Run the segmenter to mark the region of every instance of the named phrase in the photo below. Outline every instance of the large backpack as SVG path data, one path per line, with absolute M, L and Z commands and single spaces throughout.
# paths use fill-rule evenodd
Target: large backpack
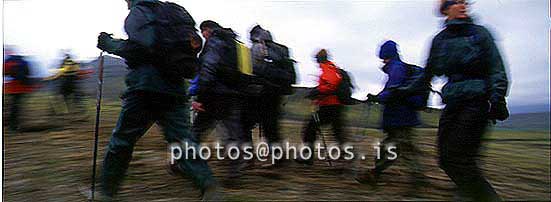
M 264 60 L 268 65 L 267 67 L 273 72 L 271 75 L 263 75 L 269 82 L 277 86 L 277 91 L 284 95 L 288 95 L 293 94 L 293 89 L 291 85 L 296 83 L 296 74 L 294 66 L 295 61 L 290 58 L 288 49 L 286 46 L 270 41 L 265 43 L 268 53 Z
M 352 82 L 352 80 L 348 72 L 340 68 L 337 68 L 338 72 L 338 73 L 342 78 L 337 87 L 337 89 L 335 93 L 340 103 L 346 105 L 351 105 L 356 104 L 356 100 L 351 97 L 352 93 L 352 90 L 355 88 Z
M 197 54 L 201 49 L 203 39 L 199 36 L 195 27 L 196 23 L 186 9 L 179 5 L 171 2 L 160 2 L 156 3 L 144 2 L 139 5 L 144 5 L 152 10 L 154 14 L 152 21 L 156 36 L 152 52 L 154 57 L 153 60 L 157 65 L 156 66 L 160 68 L 160 72 L 168 77 L 177 79 L 184 78 L 192 79 L 197 71 L 199 66 Z
M 430 88 L 422 91 L 418 91 L 413 94 L 409 95 L 405 100 L 408 105 L 413 108 L 417 110 L 423 110 L 426 108 L 428 99 L 430 92 Z M 412 86 L 418 80 L 424 76 L 425 70 L 424 68 L 414 65 L 410 64 L 406 64 L 406 66 L 408 70 L 407 74 L 408 74 L 407 78 L 403 83 L 398 89 L 403 88 L 408 88 Z

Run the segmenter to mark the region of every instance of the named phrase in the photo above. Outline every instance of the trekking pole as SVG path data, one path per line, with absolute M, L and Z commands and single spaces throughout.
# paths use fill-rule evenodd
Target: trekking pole
M 325 147 L 325 151 L 326 157 L 328 160 L 330 166 L 332 167 L 331 157 L 330 159 L 329 155 L 328 148 L 323 134 L 321 129 L 321 125 L 319 117 L 318 112 L 314 112 L 312 116 L 313 116 L 314 122 L 316 123 L 316 127 L 317 131 L 320 135 L 324 146 Z
M 103 50 L 100 54 L 99 58 L 98 73 L 98 84 L 96 108 L 96 113 L 95 126 L 94 137 L 93 160 L 92 176 L 91 195 L 91 201 L 94 201 L 95 190 L 96 178 L 97 156 L 98 144 L 99 135 L 100 113 L 101 109 L 102 93 L 103 79 L 104 59 L 103 54 Z
M 367 107 L 366 121 L 365 122 L 366 126 L 365 128 L 367 129 L 369 126 L 369 119 L 371 108 L 373 104 L 374 103 L 368 102 L 366 103 Z M 367 134 L 367 130 L 366 129 L 366 134 Z

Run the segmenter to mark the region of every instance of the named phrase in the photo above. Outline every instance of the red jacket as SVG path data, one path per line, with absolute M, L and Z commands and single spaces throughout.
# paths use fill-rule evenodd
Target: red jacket
M 335 94 L 338 86 L 342 79 L 342 76 L 338 72 L 336 65 L 330 61 L 324 61 L 326 62 L 320 63 L 320 67 L 322 71 L 322 73 L 319 78 L 317 90 L 319 91 L 320 95 L 314 102 L 320 106 L 337 105 L 341 104 Z

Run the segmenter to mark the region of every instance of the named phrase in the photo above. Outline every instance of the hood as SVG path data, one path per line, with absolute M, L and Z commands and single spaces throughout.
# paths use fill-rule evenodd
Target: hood
M 390 41 L 386 41 L 380 48 L 379 54 L 379 58 L 384 59 L 394 59 L 399 58 L 398 50 L 397 47 L 397 43 L 393 42 L 395 41 L 388 40 Z
M 218 37 L 224 39 L 235 39 L 237 35 L 233 31 L 232 29 L 228 28 L 220 28 L 222 29 L 217 29 L 213 30 L 212 35 L 214 37 Z
M 263 29 L 261 26 L 257 25 L 250 31 L 250 40 L 254 42 L 271 41 L 273 41 L 271 33 L 267 30 Z
M 132 8 L 141 3 L 156 3 L 160 1 L 157 0 L 132 0 L 131 7 Z

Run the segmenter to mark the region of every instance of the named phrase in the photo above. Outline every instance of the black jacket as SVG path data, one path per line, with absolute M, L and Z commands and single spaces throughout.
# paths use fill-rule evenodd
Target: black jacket
M 206 42 L 203 50 L 200 56 L 200 67 L 197 86 L 197 96 L 198 101 L 203 101 L 209 99 L 217 99 L 217 97 L 224 96 L 237 97 L 242 95 L 241 91 L 242 85 L 239 81 L 240 81 L 241 74 L 237 68 L 237 58 L 236 43 L 235 39 L 236 35 L 231 29 L 218 29 L 213 31 L 212 35 Z

